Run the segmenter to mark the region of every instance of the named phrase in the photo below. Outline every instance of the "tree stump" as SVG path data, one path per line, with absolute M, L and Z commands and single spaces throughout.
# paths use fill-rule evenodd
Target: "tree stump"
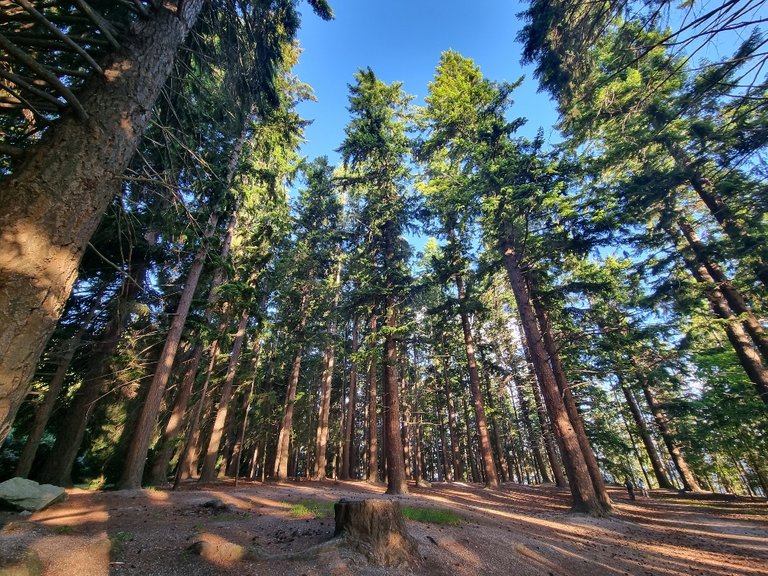
M 395 501 L 382 499 L 352 500 L 342 499 L 335 504 L 335 536 L 344 539 L 349 546 L 361 553 L 372 563 L 385 566 L 395 566 L 416 563 L 419 559 L 417 542 L 408 534 L 399 503 Z

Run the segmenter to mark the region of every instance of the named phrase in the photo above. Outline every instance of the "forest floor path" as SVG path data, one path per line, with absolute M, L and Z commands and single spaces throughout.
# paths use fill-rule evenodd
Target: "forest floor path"
M 412 574 L 428 576 L 680 576 L 768 576 L 768 504 L 764 501 L 652 491 L 650 497 L 630 501 L 624 489 L 610 488 L 616 511 L 607 519 L 568 513 L 569 492 L 551 486 L 523 486 L 505 483 L 498 491 L 460 483 L 437 483 L 428 488 L 411 486 L 410 495 L 397 497 L 403 507 L 450 509 L 462 518 L 457 526 L 407 521 L 408 530 L 418 543 L 422 562 L 409 568 L 382 568 L 368 565 L 361 556 L 329 547 L 305 556 L 302 552 L 331 538 L 334 530 L 334 518 L 300 512 L 320 502 L 332 503 L 342 498 L 383 497 L 384 487 L 360 482 L 328 482 L 240 483 L 236 488 L 232 480 L 208 485 L 187 485 L 178 490 L 94 491 L 71 489 L 68 500 L 25 518 L 13 513 L 0 512 L 0 559 L 34 550 L 43 576 L 210 576 L 214 575 L 303 576 L 366 576 Z M 235 550 L 257 549 L 271 559 L 235 559 Z M 217 553 L 200 556 L 188 550 L 193 542 L 205 541 Z

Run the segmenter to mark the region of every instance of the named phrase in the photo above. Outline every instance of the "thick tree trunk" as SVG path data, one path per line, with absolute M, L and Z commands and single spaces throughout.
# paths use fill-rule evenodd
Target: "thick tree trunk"
M 148 264 L 142 260 L 137 265 L 132 275 L 127 275 L 116 302 L 114 313 L 91 356 L 90 366 L 59 430 L 52 451 L 55 456 L 48 459 L 40 474 L 40 479 L 45 483 L 67 486 L 72 485 L 71 472 L 84 437 L 92 410 L 107 386 L 109 378 L 109 363 L 117 348 L 130 319 L 129 307 L 143 288 Z
M 619 383 L 646 451 L 652 466 L 655 476 L 660 488 L 667 489 L 674 489 L 674 486 L 666 474 L 659 455 L 637 401 L 631 389 L 619 379 Z
M 681 447 L 674 437 L 667 421 L 666 416 L 659 405 L 647 381 L 641 377 L 640 381 L 646 401 L 650 409 L 663 440 L 671 456 L 674 466 L 678 473 L 683 484 L 684 490 L 689 491 L 701 491 L 700 487 L 688 465 L 682 453 Z
M 205 0 L 185 0 L 177 13 L 159 4 L 149 17 L 140 20 L 105 67 L 103 75 L 93 75 L 79 97 L 88 119 L 82 121 L 75 114 L 68 115 L 29 152 L 23 164 L 0 189 L 0 443 L 5 439 L 20 405 L 27 393 L 37 362 L 54 328 L 73 285 L 84 250 L 111 200 L 119 190 L 121 177 L 133 154 L 150 117 L 155 102 L 171 70 L 176 52 L 201 10 Z
M 478 368 L 475 353 L 475 346 L 468 314 L 465 305 L 466 295 L 463 280 L 460 274 L 456 274 L 455 279 L 460 305 L 460 315 L 463 332 L 468 371 L 479 444 L 480 448 L 486 487 L 495 488 L 499 487 L 499 482 L 493 456 L 481 388 Z
M 368 430 L 368 469 L 367 478 L 368 482 L 375 483 L 379 482 L 378 441 L 377 393 L 378 376 L 376 367 L 377 361 L 375 350 L 374 350 L 369 364 L 368 381 L 367 408 Z M 372 315 L 370 321 L 370 337 L 373 342 L 377 329 L 377 315 Z
M 212 430 L 208 443 L 199 482 L 211 482 L 216 476 L 216 465 L 219 451 L 224 433 L 225 425 L 229 411 L 229 406 L 233 393 L 235 376 L 239 365 L 243 342 L 245 341 L 247 323 L 249 318 L 249 314 L 247 310 L 242 313 L 233 342 L 226 374 L 222 388 L 221 395 Z
M 134 489 L 140 487 L 146 459 L 165 390 L 170 377 L 187 317 L 204 265 L 208 248 L 208 241 L 213 234 L 219 217 L 218 213 L 213 213 L 210 217 L 204 237 L 188 273 L 182 293 L 171 323 L 164 347 L 136 425 L 121 478 L 118 484 L 121 489 Z
M 293 426 L 293 421 L 294 407 L 302 360 L 303 352 L 303 345 L 300 344 L 293 361 L 287 389 L 286 397 L 278 439 L 273 476 L 274 480 L 284 480 L 288 478 L 289 449 Z
M 58 397 L 64 383 L 73 358 L 80 346 L 86 330 L 97 314 L 102 305 L 102 298 L 104 291 L 100 290 L 94 298 L 87 316 L 76 333 L 65 343 L 64 348 L 58 362 L 56 370 L 50 382 L 43 401 L 35 412 L 34 420 L 18 462 L 14 476 L 26 478 L 32 468 L 40 443 Z
M 513 245 L 507 244 L 502 247 L 501 253 L 514 295 L 532 359 L 559 442 L 573 500 L 572 509 L 577 512 L 582 512 L 597 516 L 605 515 L 609 510 L 605 509 L 596 492 L 576 433 L 573 428 L 564 405 L 542 341 L 542 336 L 533 309 L 523 274 Z
M 588 467 L 590 476 L 597 495 L 605 510 L 611 510 L 612 503 L 606 489 L 602 474 L 590 442 L 587 436 L 582 417 L 579 412 L 560 358 L 559 351 L 554 339 L 546 312 L 534 292 L 530 278 L 528 278 L 529 295 L 533 296 L 532 301 L 543 339 L 544 346 L 549 358 L 550 364 L 565 407 L 579 442 L 581 450 Z
M 357 363 L 354 359 L 354 355 L 357 354 L 359 346 L 359 335 L 360 327 L 359 317 L 355 316 L 352 327 L 352 342 L 351 344 L 353 357 L 350 369 L 348 399 L 344 425 L 343 452 L 343 457 L 340 478 L 346 480 L 351 479 L 351 473 L 354 468 L 354 464 L 352 454 L 352 440 L 354 435 L 354 431 L 358 377 L 358 368 Z
M 388 329 L 384 344 L 384 373 L 383 400 L 387 478 L 388 482 L 387 489 L 387 494 L 407 494 L 408 490 L 403 455 L 403 445 L 400 431 L 401 423 L 399 388 L 397 343 L 394 333 L 398 325 L 394 301 L 393 297 L 388 297 L 386 304 L 386 325 Z

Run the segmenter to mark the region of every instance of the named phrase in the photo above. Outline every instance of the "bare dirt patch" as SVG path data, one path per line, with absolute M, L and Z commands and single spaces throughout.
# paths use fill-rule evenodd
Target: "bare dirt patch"
M 340 498 L 383 497 L 384 488 L 360 482 L 315 482 L 215 484 L 186 486 L 177 491 L 153 490 L 102 492 L 71 490 L 67 501 L 25 518 L 13 513 L 0 513 L 0 558 L 21 558 L 31 549 L 43 576 L 197 576 L 220 575 L 298 576 L 395 575 L 407 573 L 429 576 L 447 575 L 564 576 L 627 575 L 768 576 L 768 506 L 764 501 L 701 499 L 655 491 L 650 499 L 629 500 L 624 490 L 611 490 L 616 512 L 609 518 L 598 519 L 568 513 L 568 492 L 551 486 L 528 487 L 509 484 L 494 492 L 466 484 L 435 484 L 430 488 L 411 487 L 411 494 L 396 498 L 406 507 L 451 509 L 462 517 L 458 526 L 407 521 L 408 530 L 418 543 L 421 562 L 413 567 L 386 568 L 370 566 L 361 555 L 334 546 L 317 546 L 333 537 L 334 518 L 297 514 L 297 503 L 337 502 Z

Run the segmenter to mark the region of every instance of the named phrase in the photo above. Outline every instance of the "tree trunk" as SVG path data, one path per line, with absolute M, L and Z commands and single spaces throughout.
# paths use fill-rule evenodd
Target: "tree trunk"
M 641 377 L 640 381 L 644 394 L 646 400 L 667 448 L 670 453 L 672 460 L 683 484 L 684 490 L 689 491 L 702 491 L 689 467 L 682 453 L 680 446 L 674 437 L 670 429 L 666 416 L 660 407 L 647 381 Z
M 118 485 L 121 489 L 135 489 L 141 486 L 144 467 L 166 386 L 169 380 L 187 317 L 204 265 L 208 248 L 208 241 L 213 234 L 219 217 L 218 213 L 213 213 L 210 217 L 201 245 L 192 263 L 176 310 L 173 316 L 163 350 L 139 416 L 127 456 L 123 472 Z
M 559 442 L 573 500 L 572 510 L 598 516 L 605 515 L 609 510 L 605 509 L 596 492 L 576 433 L 573 428 L 564 405 L 542 341 L 542 336 L 535 316 L 526 284 L 514 246 L 509 243 L 502 247 L 501 252 L 506 270 L 509 277 L 535 370 L 541 386 Z
M 147 269 L 147 262 L 143 260 L 138 262 L 133 276 L 127 275 L 117 300 L 114 313 L 103 333 L 98 344 L 91 353 L 90 366 L 59 430 L 51 453 L 56 456 L 48 459 L 39 476 L 43 482 L 64 486 L 72 485 L 71 473 L 86 431 L 89 418 L 92 411 L 107 385 L 109 377 L 109 363 L 116 350 L 130 319 L 129 307 L 143 288 Z
M 36 365 L 69 296 L 83 252 L 110 202 L 119 189 L 121 176 L 126 168 L 148 123 L 155 102 L 170 73 L 177 50 L 197 18 L 205 0 L 187 0 L 179 3 L 179 13 L 158 4 L 149 17 L 140 19 L 106 66 L 103 75 L 94 74 L 79 96 L 88 119 L 82 121 L 75 114 L 66 115 L 28 154 L 23 164 L 0 189 L 0 443 L 5 440 L 20 405 L 27 393 Z
M 408 490 L 403 455 L 403 447 L 400 430 L 401 423 L 399 391 L 398 364 L 397 343 L 394 332 L 397 328 L 397 314 L 395 309 L 394 298 L 388 297 L 385 307 L 387 332 L 384 344 L 384 375 L 383 400 L 385 439 L 385 449 L 388 485 L 387 494 L 407 494 Z
M 667 489 L 674 489 L 674 486 L 667 476 L 665 472 L 659 455 L 637 401 L 631 389 L 620 378 L 619 383 L 630 410 L 652 466 L 655 476 L 660 488 Z
M 32 468 L 40 443 L 58 397 L 64 383 L 73 358 L 81 343 L 86 330 L 97 314 L 102 305 L 101 299 L 104 293 L 102 288 L 94 298 L 87 317 L 81 324 L 77 332 L 66 342 L 55 372 L 50 382 L 43 401 L 35 412 L 34 420 L 15 471 L 15 476 L 26 478 Z
M 521 418 L 526 432 L 529 437 L 535 465 L 542 474 L 542 480 L 547 483 L 552 482 L 547 469 L 542 452 L 541 437 L 534 429 L 531 419 L 531 413 L 530 404 L 524 393 L 523 385 L 519 377 L 513 376 L 514 384 L 520 406 Z M 562 486 L 566 485 L 559 462 L 554 454 L 551 455 L 560 473 L 560 479 Z M 531 380 L 536 377 L 532 374 L 530 374 Z
M 235 377 L 240 361 L 242 346 L 245 339 L 247 323 L 249 318 L 249 314 L 247 310 L 242 313 L 233 343 L 226 375 L 222 388 L 220 400 L 211 434 L 208 443 L 199 482 L 210 482 L 216 477 L 216 465 L 229 409 L 229 405 L 232 398 Z
M 581 450 L 589 470 L 590 476 L 598 498 L 606 511 L 611 509 L 612 503 L 606 489 L 602 474 L 590 442 L 587 436 L 582 417 L 579 412 L 560 358 L 559 351 L 553 337 L 547 314 L 535 293 L 531 279 L 527 277 L 528 283 L 529 295 L 532 296 L 532 301 L 543 339 L 544 347 L 549 357 L 549 361 L 562 399 L 570 420 L 578 439 Z
M 368 384 L 368 471 L 367 478 L 368 482 L 375 483 L 379 482 L 378 467 L 378 446 L 377 387 L 378 379 L 376 365 L 376 353 L 373 349 L 369 365 Z M 374 340 L 377 329 L 377 316 L 373 313 L 370 320 L 370 337 L 372 342 Z
M 499 487 L 499 482 L 493 456 L 493 451 L 491 446 L 480 383 L 478 368 L 475 353 L 474 339 L 472 333 L 468 314 L 465 305 L 466 295 L 463 280 L 460 274 L 456 274 L 455 279 L 460 305 L 460 314 L 465 346 L 470 386 L 473 404 L 479 444 L 480 448 L 486 487 L 495 488 Z
M 350 370 L 348 400 L 344 426 L 343 459 L 340 477 L 344 480 L 350 479 L 354 464 L 352 456 L 352 441 L 354 434 L 354 429 L 356 406 L 358 371 L 357 361 L 354 358 L 358 351 L 359 343 L 359 316 L 354 317 L 352 329 L 352 351 L 353 357 Z

